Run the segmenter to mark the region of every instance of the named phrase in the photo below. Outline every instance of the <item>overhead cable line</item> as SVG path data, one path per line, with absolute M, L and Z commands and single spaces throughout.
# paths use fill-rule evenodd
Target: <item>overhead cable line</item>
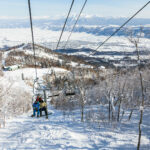
M 68 14 L 63 27 L 62 30 L 62 31 L 57 44 L 56 49 L 57 50 L 59 46 L 63 33 L 67 22 L 71 11 L 75 0 L 72 0 L 72 1 Z
M 148 2 L 139 10 L 130 18 L 122 25 L 113 33 L 110 35 L 112 36 L 110 36 L 95 49 L 97 50 L 103 45 L 112 37 L 118 32 L 130 21 L 139 13 L 150 3 L 150 1 Z M 95 54 L 94 52 L 93 54 Z M 91 54 L 90 53 L 90 55 L 91 55 Z
M 37 80 L 37 69 L 36 62 L 35 49 L 34 35 L 33 29 L 32 16 L 31 7 L 30 0 L 28 0 L 29 13 L 30 19 L 31 35 L 32 37 L 32 47 L 34 54 L 34 61 L 35 65 L 34 63 L 35 68 L 35 72 L 36 78 Z
M 64 48 L 65 49 L 68 43 L 68 41 L 69 41 L 73 31 L 74 31 L 74 30 L 79 19 L 84 9 L 87 2 L 87 0 L 85 0 L 85 1 L 78 16 L 76 21 L 70 33 L 70 35 L 69 35 L 65 45 Z

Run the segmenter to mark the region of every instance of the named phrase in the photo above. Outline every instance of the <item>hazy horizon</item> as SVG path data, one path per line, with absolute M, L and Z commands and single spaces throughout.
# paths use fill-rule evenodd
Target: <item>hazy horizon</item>
M 149 1 L 145 0 L 128 0 L 124 1 L 118 0 L 108 0 L 110 1 L 102 0 L 88 0 L 84 10 L 82 14 L 89 15 L 95 15 L 105 17 L 111 17 L 109 16 L 116 17 L 124 17 L 129 18 L 143 6 Z M 61 16 L 66 16 L 67 14 L 72 0 L 57 0 L 53 1 L 45 0 L 44 1 L 38 0 L 31 0 L 32 15 L 35 16 L 41 16 L 39 17 L 46 16 L 54 17 Z M 0 3 L 0 18 L 21 18 L 28 17 L 29 13 L 28 12 L 28 1 L 26 0 L 7 0 L 3 1 L 1 0 Z M 78 15 L 79 12 L 85 0 L 75 0 L 71 15 Z M 150 15 L 150 5 L 148 5 L 145 9 L 136 16 L 138 18 L 150 18 L 149 13 Z

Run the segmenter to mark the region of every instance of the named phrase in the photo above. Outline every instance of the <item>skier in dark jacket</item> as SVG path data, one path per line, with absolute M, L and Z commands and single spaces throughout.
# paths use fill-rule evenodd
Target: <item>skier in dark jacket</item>
M 32 117 L 34 117 L 36 112 L 37 112 L 37 117 L 39 117 L 40 111 L 40 105 L 39 101 L 35 101 L 32 106 L 33 106 L 33 113 Z

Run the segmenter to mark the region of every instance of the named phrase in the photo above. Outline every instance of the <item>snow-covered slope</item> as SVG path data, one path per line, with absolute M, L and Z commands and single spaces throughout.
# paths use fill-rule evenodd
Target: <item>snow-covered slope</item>
M 0 78 L 0 83 L 7 89 L 3 89 L 6 93 L 2 103 L 1 104 L 1 112 L 6 117 L 0 118 L 0 150 L 8 150 L 6 149 L 15 150 L 27 149 L 44 150 L 53 150 L 57 149 L 62 150 L 66 149 L 71 150 L 99 150 L 103 149 L 108 150 L 128 150 L 126 149 L 134 150 L 136 149 L 138 138 L 138 130 L 139 114 L 140 116 L 139 110 L 135 109 L 133 112 L 131 121 L 128 121 L 128 117 L 131 112 L 126 111 L 123 118 L 120 123 L 114 122 L 113 123 L 104 121 L 96 122 L 95 121 L 91 122 L 87 120 L 84 123 L 80 121 L 80 109 L 76 109 L 68 111 L 61 111 L 54 109 L 50 103 L 49 104 L 50 99 L 48 99 L 48 112 L 52 112 L 52 113 L 47 120 L 44 116 L 41 118 L 31 118 L 32 110 L 31 106 L 32 90 L 32 86 L 33 80 L 35 76 L 35 70 L 31 68 L 26 68 L 8 72 L 4 72 L 4 76 Z M 150 147 L 150 113 L 149 108 L 145 108 L 144 112 L 142 128 L 141 150 L 148 150 Z M 88 109 L 92 109 L 93 111 L 97 111 L 101 110 L 104 114 L 108 106 L 106 105 L 94 105 L 85 107 L 85 117 L 88 116 Z M 48 69 L 38 69 L 38 75 L 41 79 L 43 75 L 48 72 Z M 66 71 L 58 68 L 53 68 L 57 73 L 62 72 Z M 25 80 L 22 80 L 21 75 L 23 72 Z M 30 106 L 28 110 L 24 110 L 29 106 Z
M 35 69 L 33 68 L 23 68 L 25 69 L 21 69 L 13 71 L 4 71 L 3 74 L 5 74 L 1 77 L 0 78 L 0 86 L 1 90 L 0 95 L 1 99 L 0 100 L 2 105 L 0 107 L 0 117 L 5 117 L 6 120 L 11 117 L 21 114 L 30 110 L 32 106 L 32 97 L 34 96 L 33 89 L 33 85 L 35 78 Z M 42 80 L 44 75 L 51 72 L 51 69 L 37 69 L 38 77 L 41 81 Z M 67 72 L 66 71 L 65 69 L 57 68 L 53 68 L 53 69 L 58 75 L 63 72 Z M 22 80 L 22 76 L 23 74 L 23 79 L 25 80 Z M 0 123 L 1 125 L 1 120 Z
M 71 40 L 68 43 L 65 50 L 63 49 L 66 41 L 69 34 L 70 33 L 66 31 L 63 35 L 59 48 L 56 52 L 65 53 L 65 54 L 81 56 L 91 56 L 97 59 L 104 59 L 104 61 L 113 61 L 118 61 L 117 64 L 119 64 L 118 62 L 128 57 L 128 62 L 132 59 L 131 66 L 134 62 L 134 66 L 136 63 L 135 61 L 137 58 L 135 50 L 135 46 L 129 42 L 128 38 L 123 36 L 116 36 L 114 37 L 99 49 L 97 53 L 96 54 L 94 50 L 100 45 L 98 44 L 102 43 L 106 38 L 107 40 L 108 36 L 96 36 L 92 34 L 86 33 L 80 33 L 76 32 L 72 34 Z M 15 29 L 0 29 L 1 34 L 0 37 L 0 49 L 3 50 L 7 50 L 9 46 L 10 47 L 17 45 L 21 45 L 23 43 L 27 44 L 31 42 L 30 28 L 17 28 Z M 60 31 L 53 31 L 45 29 L 35 28 L 34 29 L 35 39 L 36 43 L 42 45 L 51 49 L 54 50 L 56 49 L 57 40 L 59 39 Z M 145 60 L 149 60 L 150 55 L 149 54 L 150 40 L 147 38 L 141 38 L 140 40 L 139 47 L 141 58 Z M 44 57 L 46 56 L 41 53 L 37 54 Z M 92 54 L 94 51 L 95 55 Z
M 123 66 L 119 64 L 122 59 L 124 64 L 127 65 L 123 60 L 128 58 L 128 60 L 131 64 L 135 66 L 136 64 L 135 60 L 137 59 L 135 50 L 135 46 L 129 42 L 127 35 L 128 35 L 131 30 L 134 35 L 138 36 L 141 30 L 141 25 L 143 25 L 142 33 L 142 37 L 140 40 L 139 47 L 141 58 L 147 61 L 149 60 L 150 34 L 150 30 L 149 19 L 140 19 L 136 18 L 131 22 L 115 36 L 111 38 L 108 42 L 98 49 L 99 52 L 94 55 L 91 55 L 97 47 L 104 41 L 115 31 L 119 28 L 119 26 L 128 18 L 104 18 L 96 16 L 82 16 L 77 25 L 66 47 L 67 49 L 63 50 L 70 32 L 71 28 L 75 18 L 70 18 L 69 23 L 68 23 L 59 46 L 59 50 L 57 52 L 65 53 L 65 54 L 81 56 L 86 57 L 91 56 L 97 59 L 101 59 L 108 62 L 110 60 L 113 64 Z M 0 22 L 2 23 L 0 27 L 0 50 L 6 50 L 10 47 L 24 43 L 26 44 L 31 42 L 31 36 L 29 22 L 27 19 L 13 20 L 1 19 Z M 36 43 L 47 47 L 55 51 L 57 42 L 59 38 L 63 23 L 64 23 L 64 18 L 58 18 L 52 19 L 48 17 L 43 19 L 34 19 L 34 29 L 35 41 Z
M 22 149 L 47 150 L 65 150 L 63 149 L 72 150 L 82 150 L 80 149 L 89 150 L 103 150 L 101 149 L 110 150 L 128 150 L 126 149 L 134 150 L 136 149 L 138 137 L 137 130 L 138 130 L 137 121 L 138 118 L 137 111 L 133 114 L 134 116 L 130 124 L 124 120 L 122 124 L 118 129 L 108 128 L 101 123 L 100 128 L 94 128 L 87 123 L 81 123 L 77 117 L 79 112 L 75 111 L 73 116 L 71 115 L 65 117 L 61 111 L 56 111 L 49 105 L 49 112 L 52 112 L 52 115 L 49 116 L 49 119 L 45 119 L 45 117 L 39 118 L 31 118 L 30 116 L 32 112 L 20 116 L 16 118 L 10 120 L 6 124 L 5 128 L 0 129 L 0 146 L 2 150 L 8 149 L 12 150 L 13 149 L 18 150 Z M 143 128 L 141 147 L 142 150 L 148 150 L 150 147 L 150 125 L 149 121 L 150 117 L 149 110 L 145 110 L 144 120 L 142 128 Z
M 53 113 L 47 119 L 43 118 L 31 118 L 32 110 L 33 84 L 35 77 L 35 70 L 32 68 L 24 68 L 13 71 L 8 71 L 4 72 L 4 76 L 0 77 L 0 103 L 1 101 L 0 110 L 0 150 L 19 150 L 23 149 L 50 150 L 56 149 L 61 150 L 106 150 L 133 150 L 137 148 L 138 136 L 139 111 L 135 108 L 133 111 L 131 122 L 128 119 L 131 110 L 126 110 L 119 122 L 113 121 L 112 122 L 104 119 L 103 113 L 107 113 L 108 106 L 98 103 L 98 105 L 85 106 L 84 113 L 84 122 L 81 122 L 81 111 L 78 107 L 73 110 L 60 111 L 53 108 L 53 107 L 50 103 L 50 99 L 48 99 L 48 111 Z M 106 39 L 122 22 L 114 25 L 102 24 L 98 28 L 98 23 L 101 19 L 105 22 L 109 20 L 100 18 L 87 17 L 81 19 L 76 31 L 72 36 L 67 47 L 71 49 L 64 50 L 63 47 L 70 32 L 66 31 L 64 34 L 59 48 L 59 52 L 66 53 L 70 55 L 87 56 L 96 49 L 98 45 Z M 21 47 L 13 48 L 9 51 L 3 52 L 4 60 L 11 52 L 20 52 L 24 52 L 24 56 L 12 54 L 11 56 L 22 62 L 25 55 L 26 57 L 27 62 L 30 55 L 33 68 L 33 52 L 30 48 L 31 36 L 28 22 L 23 20 L 15 24 L 9 20 L 0 25 L 0 50 L 8 50 L 8 48 L 17 45 L 22 45 Z M 124 56 L 131 57 L 128 59 L 136 59 L 135 51 L 135 47 L 130 43 L 126 37 L 121 37 L 115 36 L 94 55 L 87 57 L 89 61 L 97 62 L 98 64 L 102 59 L 109 60 L 119 61 L 119 65 Z M 65 18 L 53 21 L 53 25 L 46 21 L 37 20 L 33 23 L 37 25 L 34 29 L 36 43 L 50 48 L 54 50 L 56 48 L 56 44 L 60 34 L 61 25 Z M 149 107 L 144 108 L 144 113 L 142 127 L 142 134 L 141 149 L 146 150 L 150 149 L 150 114 Z M 36 56 L 40 59 L 59 61 L 63 58 L 58 55 L 52 55 L 41 50 L 40 45 L 36 50 Z M 142 53 L 142 59 L 149 59 L 149 54 L 150 40 L 147 38 L 142 38 L 139 47 Z M 69 64 L 73 67 L 90 68 L 92 67 L 75 61 L 70 61 Z M 50 69 L 37 69 L 38 78 L 43 79 L 43 75 L 51 72 Z M 62 68 L 51 67 L 56 72 L 56 76 L 62 72 L 67 74 L 69 70 Z M 88 120 L 89 110 L 91 110 L 91 112 L 95 118 Z M 140 27 L 134 26 L 133 29 L 138 32 Z M 94 115 L 94 111 L 98 112 L 98 116 Z M 148 20 L 143 20 L 143 24 L 147 23 Z M 150 30 L 147 24 L 146 32 Z M 91 21 L 95 23 L 88 26 Z M 96 36 L 100 34 L 106 36 Z M 91 75 L 93 80 L 95 76 Z M 54 24 L 58 24 L 58 26 L 54 26 Z M 67 30 L 70 30 L 69 25 Z M 105 74 L 106 72 L 105 67 L 104 66 Z M 68 63 L 67 60 L 65 65 Z M 99 113 L 101 110 L 102 114 Z M 101 117 L 100 119 L 96 117 Z

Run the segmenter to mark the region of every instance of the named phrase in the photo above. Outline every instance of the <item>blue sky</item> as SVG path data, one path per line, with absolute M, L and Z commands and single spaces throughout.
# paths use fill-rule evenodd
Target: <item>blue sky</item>
M 129 17 L 145 4 L 149 1 L 147 0 L 88 0 L 86 7 L 83 13 L 87 15 L 95 15 L 107 17 L 113 16 L 114 17 L 120 17 L 124 16 L 125 17 Z M 36 16 L 58 16 L 65 15 L 69 9 L 72 0 L 31 0 L 32 10 L 33 15 Z M 10 17 L 27 17 L 28 15 L 28 9 L 27 5 L 28 0 L 0 0 L 0 17 L 5 17 L 3 16 Z M 72 14 L 77 14 L 85 0 L 75 0 L 75 4 L 73 9 Z M 145 18 L 150 18 L 150 3 L 149 6 L 142 11 L 137 17 L 140 18 L 140 17 Z

